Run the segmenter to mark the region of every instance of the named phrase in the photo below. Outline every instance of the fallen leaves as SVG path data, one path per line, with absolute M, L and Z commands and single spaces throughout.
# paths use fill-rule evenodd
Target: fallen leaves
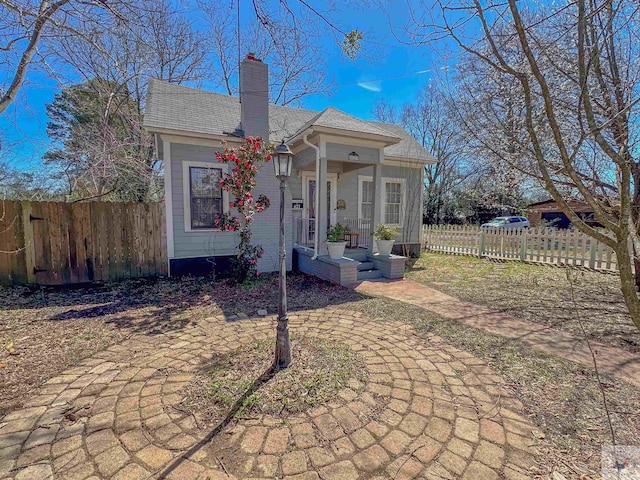
M 19 352 L 16 352 L 14 345 L 14 341 L 10 342 L 6 345 L 6 349 L 9 355 L 19 355 Z

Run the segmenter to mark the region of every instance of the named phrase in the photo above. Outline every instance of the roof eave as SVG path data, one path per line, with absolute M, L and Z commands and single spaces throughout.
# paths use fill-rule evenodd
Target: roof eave
M 361 139 L 367 139 L 384 143 L 385 146 L 390 146 L 399 143 L 402 139 L 399 137 L 388 135 L 383 135 L 364 132 L 360 132 L 332 127 L 312 125 L 312 126 L 300 131 L 288 140 L 288 143 L 292 144 L 303 139 L 305 134 L 310 135 L 316 133 L 322 134 L 323 133 L 346 137 L 351 137 Z
M 404 162 L 417 164 L 424 165 L 432 165 L 438 163 L 437 159 L 433 157 L 426 159 L 410 157 L 393 156 L 389 155 L 385 155 L 385 160 L 390 160 L 398 162 Z
M 143 124 L 143 128 L 150 133 L 163 135 L 171 135 L 185 137 L 189 137 L 209 140 L 232 141 L 242 142 L 244 138 L 232 135 L 224 135 L 186 130 L 176 129 Z

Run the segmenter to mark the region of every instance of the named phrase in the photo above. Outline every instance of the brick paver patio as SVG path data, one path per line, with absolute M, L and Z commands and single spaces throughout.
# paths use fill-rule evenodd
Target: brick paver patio
M 280 478 L 339 480 L 344 479 L 367 479 L 458 478 L 478 480 L 531 478 L 530 468 L 535 467 L 536 428 L 520 413 L 521 405 L 502 386 L 502 379 L 478 359 L 435 338 L 425 341 L 403 322 L 377 323 L 340 306 L 291 315 L 291 331 L 298 336 L 329 338 L 348 346 L 363 359 L 367 372 L 366 384 L 352 379 L 334 400 L 316 409 L 283 420 L 273 416 L 241 417 L 217 433 L 215 426 L 197 425 L 194 416 L 178 407 L 194 372 L 215 352 L 226 352 L 275 334 L 275 318 L 265 317 L 231 322 L 217 316 L 184 329 L 157 335 L 140 335 L 85 360 L 46 383 L 24 406 L 0 419 L 0 477 L 18 480 L 63 479 L 129 479 L 164 478 L 179 479 Z

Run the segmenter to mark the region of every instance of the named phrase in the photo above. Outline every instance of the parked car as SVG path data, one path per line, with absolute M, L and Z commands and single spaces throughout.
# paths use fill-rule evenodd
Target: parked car
M 513 229 L 530 228 L 530 223 L 527 218 L 518 216 L 506 216 L 504 217 L 497 217 L 493 219 L 489 222 L 482 225 L 483 228 L 492 228 Z

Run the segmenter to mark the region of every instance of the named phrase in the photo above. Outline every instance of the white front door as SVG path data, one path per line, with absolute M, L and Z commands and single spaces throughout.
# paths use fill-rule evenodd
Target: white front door
M 316 177 L 314 172 L 303 172 L 302 177 L 302 190 L 304 206 L 304 211 L 303 218 L 315 219 L 317 187 Z M 338 181 L 336 173 L 327 173 L 327 206 L 328 216 L 327 220 L 329 225 L 335 224 L 337 220 L 337 185 Z

